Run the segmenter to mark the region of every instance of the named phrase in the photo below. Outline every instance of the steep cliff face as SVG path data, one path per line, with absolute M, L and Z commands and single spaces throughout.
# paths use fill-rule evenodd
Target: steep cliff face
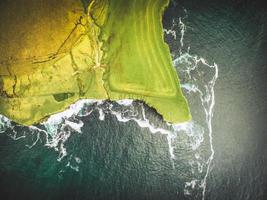
M 181 91 L 178 78 L 172 64 L 168 46 L 164 43 L 161 19 L 164 9 L 168 4 L 168 0 L 137 0 L 133 1 L 119 0 L 106 0 L 90 1 L 89 6 L 85 8 L 84 3 L 74 0 L 29 1 L 20 0 L 16 1 L 7 1 L 1 12 L 1 19 L 0 29 L 0 113 L 21 124 L 29 125 L 39 122 L 54 113 L 60 112 L 79 99 L 108 99 L 112 100 L 127 99 L 135 99 L 142 100 L 157 110 L 167 122 L 182 122 L 191 119 L 187 103 Z

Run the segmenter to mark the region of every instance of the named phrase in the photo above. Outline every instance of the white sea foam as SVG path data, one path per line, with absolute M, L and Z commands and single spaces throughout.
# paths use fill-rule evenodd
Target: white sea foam
M 65 111 L 51 116 L 39 126 L 34 126 L 24 127 L 25 131 L 17 132 L 15 127 L 19 126 L 12 122 L 4 116 L 0 116 L 0 133 L 7 133 L 13 140 L 24 139 L 27 137 L 32 137 L 32 142 L 26 146 L 30 149 L 39 142 L 42 134 L 46 136 L 43 142 L 46 147 L 51 148 L 58 152 L 58 161 L 62 161 L 62 159 L 67 157 L 67 162 L 65 166 L 79 172 L 79 164 L 83 161 L 75 155 L 68 155 L 68 151 L 65 145 L 66 141 L 74 134 L 81 134 L 84 124 L 78 117 L 89 117 L 94 111 L 98 111 L 99 115 L 99 120 L 105 120 L 106 115 L 113 115 L 120 123 L 135 122 L 139 127 L 147 129 L 153 134 L 160 134 L 165 135 L 168 143 L 170 159 L 173 161 L 173 167 L 175 168 L 177 142 L 181 137 L 185 139 L 181 142 L 185 143 L 187 148 L 193 152 L 193 156 L 187 159 L 190 167 L 191 165 L 192 177 L 185 184 L 184 195 L 190 195 L 197 187 L 202 188 L 202 197 L 204 200 L 206 190 L 207 180 L 214 155 L 212 132 L 212 119 L 215 102 L 214 86 L 218 75 L 218 67 L 216 64 L 210 65 L 205 59 L 195 55 L 191 55 L 187 52 L 183 52 L 185 32 L 187 28 L 180 17 L 177 22 L 174 20 L 171 30 L 164 29 L 166 34 L 170 34 L 175 38 L 180 35 L 179 45 L 180 49 L 179 55 L 174 59 L 173 64 L 179 74 L 181 81 L 181 86 L 190 104 L 195 100 L 201 101 L 199 111 L 204 113 L 203 121 L 199 121 L 199 119 L 193 115 L 193 120 L 189 122 L 178 124 L 165 123 L 166 126 L 162 127 L 154 124 L 150 121 L 143 104 L 136 105 L 135 101 L 128 99 L 110 102 L 95 100 L 81 100 L 72 105 Z M 210 153 L 207 159 L 201 150 L 204 142 L 209 143 Z M 207 71 L 212 75 L 209 79 L 203 77 Z M 178 34 L 177 30 L 181 31 Z

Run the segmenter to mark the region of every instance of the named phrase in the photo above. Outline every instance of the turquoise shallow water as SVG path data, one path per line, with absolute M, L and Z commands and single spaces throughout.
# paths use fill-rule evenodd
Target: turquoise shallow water
M 171 49 L 175 66 L 180 76 L 184 91 L 188 99 L 194 120 L 187 125 L 171 126 L 165 124 L 157 113 L 140 102 L 90 102 L 78 104 L 67 112 L 53 118 L 47 123 L 32 127 L 22 127 L 2 120 L 0 139 L 0 199 L 202 199 L 204 189 L 205 199 L 264 199 L 266 186 L 266 152 L 265 141 L 267 104 L 265 75 L 266 69 L 266 11 L 258 2 L 226 1 L 223 5 L 210 0 L 199 3 L 192 1 L 173 1 L 164 16 L 165 38 Z M 214 62 L 219 66 L 219 75 L 215 86 L 213 80 L 216 76 Z M 214 108 L 213 118 L 210 111 Z M 214 103 L 211 97 L 215 97 Z

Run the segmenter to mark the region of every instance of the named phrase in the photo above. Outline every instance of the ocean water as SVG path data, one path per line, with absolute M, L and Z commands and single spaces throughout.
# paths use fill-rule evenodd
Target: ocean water
M 0 116 L 0 199 L 201 199 L 264 199 L 266 182 L 266 157 L 265 136 L 266 96 L 263 91 L 266 87 L 263 76 L 266 64 L 264 44 L 266 40 L 266 10 L 257 3 L 227 1 L 223 4 L 206 1 L 199 3 L 195 1 L 172 1 L 164 16 L 164 25 L 165 41 L 169 44 L 173 59 L 173 64 L 179 75 L 183 90 L 188 100 L 193 118 L 191 122 L 180 124 L 169 124 L 164 122 L 154 109 L 150 108 L 140 101 L 124 100 L 116 102 L 88 100 L 82 100 L 71 106 L 68 110 L 50 117 L 46 122 L 35 126 L 25 127 L 18 125 L 4 117 Z

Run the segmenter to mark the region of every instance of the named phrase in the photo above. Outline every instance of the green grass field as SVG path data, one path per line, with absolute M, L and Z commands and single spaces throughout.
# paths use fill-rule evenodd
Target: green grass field
M 163 38 L 162 16 L 165 8 L 169 4 L 168 0 L 135 0 L 131 1 L 121 0 L 115 0 L 90 1 L 88 9 L 84 9 L 82 4 L 69 3 L 72 8 L 58 9 L 58 16 L 52 16 L 60 24 L 59 28 L 55 23 L 43 16 L 43 12 L 35 12 L 31 17 L 35 17 L 38 21 L 30 21 L 41 27 L 35 31 L 35 26 L 25 24 L 31 34 L 22 40 L 17 39 L 20 34 L 24 35 L 25 25 L 17 24 L 14 15 L 14 22 L 11 18 L 6 30 L 10 38 L 10 42 L 1 43 L 0 49 L 11 49 L 6 53 L 12 55 L 12 49 L 16 49 L 14 59 L 9 57 L 0 59 L 0 113 L 21 124 L 30 125 L 44 120 L 52 114 L 62 111 L 80 99 L 108 99 L 112 100 L 129 99 L 141 100 L 150 106 L 156 109 L 158 113 L 162 115 L 165 121 L 175 123 L 187 121 L 191 119 L 187 102 L 181 91 L 177 74 L 173 67 L 169 49 Z M 23 6 L 17 7 L 11 4 L 9 9 L 18 9 L 17 14 L 23 13 L 28 9 L 35 10 L 34 3 L 32 8 Z M 55 7 L 61 7 L 59 0 L 58 4 L 54 3 Z M 54 28 L 54 32 L 47 28 Z M 25 48 L 26 44 L 30 52 Z M 62 41 L 59 45 L 58 40 Z

